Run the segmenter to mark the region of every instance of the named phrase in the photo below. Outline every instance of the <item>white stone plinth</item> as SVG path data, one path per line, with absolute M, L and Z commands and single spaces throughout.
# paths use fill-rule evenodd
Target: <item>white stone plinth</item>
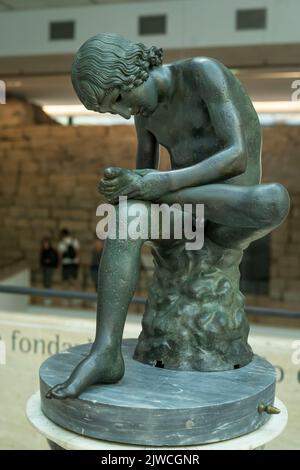
M 256 431 L 240 437 L 220 442 L 196 446 L 176 447 L 159 447 L 130 445 L 108 442 L 85 437 L 66 430 L 58 426 L 52 422 L 42 413 L 40 403 L 40 393 L 38 392 L 28 400 L 26 413 L 29 420 L 34 427 L 47 439 L 62 448 L 68 450 L 153 450 L 157 449 L 162 450 L 235 450 L 252 450 L 261 448 L 281 434 L 287 424 L 288 416 L 287 410 L 285 406 L 277 397 L 275 401 L 275 406 L 281 410 L 281 414 L 272 415 L 268 422 Z

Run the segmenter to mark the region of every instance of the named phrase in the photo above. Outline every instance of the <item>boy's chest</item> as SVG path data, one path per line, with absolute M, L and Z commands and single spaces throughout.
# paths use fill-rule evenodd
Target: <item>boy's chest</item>
M 206 139 L 208 135 L 211 135 L 212 127 L 207 108 L 204 102 L 200 100 L 193 100 L 188 95 L 182 99 L 169 104 L 162 104 L 147 120 L 146 127 L 156 138 L 159 143 L 164 146 L 171 149 L 179 143 L 184 141 L 186 143 L 201 139 Z

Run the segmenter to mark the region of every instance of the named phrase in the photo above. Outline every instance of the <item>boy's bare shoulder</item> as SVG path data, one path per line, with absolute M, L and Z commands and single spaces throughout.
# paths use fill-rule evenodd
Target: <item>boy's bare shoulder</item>
M 200 57 L 195 57 L 182 60 L 175 62 L 172 65 L 176 67 L 191 71 L 195 73 L 200 72 L 209 74 L 214 73 L 222 73 L 231 72 L 228 68 L 216 59 L 204 56 Z
M 182 67 L 185 80 L 192 84 L 204 98 L 214 96 L 215 99 L 222 98 L 223 95 L 228 93 L 228 91 L 236 80 L 230 69 L 214 58 L 206 57 L 196 57 L 182 61 L 176 64 Z
M 196 85 L 203 85 L 215 91 L 220 88 L 222 89 L 227 82 L 234 79 L 231 71 L 219 61 L 213 58 L 207 57 L 195 57 L 174 63 L 174 66 L 181 69 L 186 80 L 190 81 Z

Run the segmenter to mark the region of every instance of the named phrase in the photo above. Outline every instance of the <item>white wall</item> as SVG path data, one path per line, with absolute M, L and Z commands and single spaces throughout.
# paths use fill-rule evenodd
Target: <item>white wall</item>
M 296 43 L 300 42 L 300 30 L 299 26 L 300 6 L 299 0 L 172 0 L 174 1 L 149 2 L 92 6 L 86 7 L 50 9 L 10 12 L 0 13 L 0 57 L 22 55 L 72 53 L 90 36 L 99 32 L 117 32 L 135 41 L 142 41 L 148 44 L 159 45 L 165 48 L 182 48 L 264 44 L 277 44 Z M 247 31 L 235 31 L 235 10 L 241 8 L 259 8 L 264 7 L 268 8 L 267 30 Z M 166 35 L 158 36 L 138 36 L 137 29 L 137 18 L 142 14 L 168 14 L 168 31 Z M 53 20 L 76 20 L 76 39 L 68 41 L 48 41 L 48 23 Z
M 25 311 L 28 305 L 29 301 L 29 297 L 24 295 L 8 294 L 4 293 L 0 293 L 0 310 L 13 311 Z M 0 281 L 0 285 L 10 285 L 24 287 L 30 287 L 30 273 L 28 269 L 24 269 L 20 271 L 5 279 Z

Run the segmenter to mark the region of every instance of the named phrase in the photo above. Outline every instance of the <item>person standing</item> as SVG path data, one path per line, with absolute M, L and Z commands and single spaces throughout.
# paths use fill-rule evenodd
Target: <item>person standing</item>
M 44 237 L 41 242 L 40 259 L 40 264 L 42 272 L 43 282 L 43 287 L 48 289 L 52 288 L 53 277 L 55 270 L 58 266 L 58 255 L 57 251 L 53 247 L 50 238 Z
M 68 229 L 65 228 L 61 230 L 60 237 L 60 241 L 58 245 L 58 250 L 60 257 L 60 262 L 62 270 L 62 279 L 63 283 L 74 284 L 78 277 L 79 261 L 79 251 L 80 245 L 78 240 L 70 235 L 70 233 Z

